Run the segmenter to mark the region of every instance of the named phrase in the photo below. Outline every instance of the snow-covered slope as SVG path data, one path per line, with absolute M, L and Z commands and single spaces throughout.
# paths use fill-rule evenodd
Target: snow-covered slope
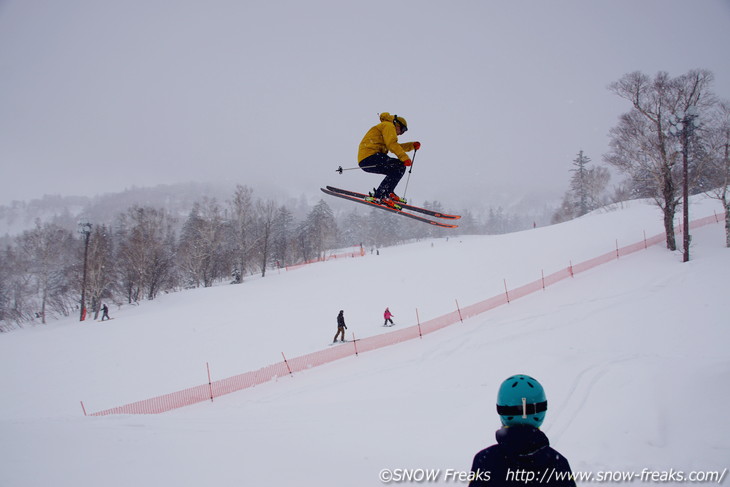
M 720 223 L 693 232 L 692 262 L 681 264 L 681 256 L 658 245 L 593 270 L 465 322 L 412 341 L 346 359 L 204 403 L 156 416 L 82 417 L 80 399 L 91 410 L 104 409 L 207 382 L 206 361 L 215 380 L 280 361 L 282 351 L 290 357 L 325 348 L 334 336 L 336 312 L 344 308 L 349 328 L 360 338 L 391 330 L 382 326 L 382 313 L 387 305 L 395 315 L 396 329 L 425 320 L 484 299 L 521 284 L 576 263 L 662 231 L 659 210 L 645 202 L 633 202 L 570 222 L 508 235 L 430 240 L 383 250 L 377 255 L 322 263 L 229 286 L 171 294 L 140 306 L 112 310 L 113 321 L 102 323 L 65 321 L 0 335 L 0 486 L 156 485 L 381 485 L 378 475 L 382 469 L 412 468 L 441 469 L 440 482 L 448 484 L 444 470 L 468 471 L 473 453 L 492 443 L 499 421 L 494 409 L 496 390 L 503 378 L 516 373 L 530 373 L 545 385 L 550 406 L 543 428 L 554 446 L 569 459 L 574 471 L 722 470 L 730 457 L 730 426 L 721 409 L 729 400 L 730 367 L 727 286 L 730 258 Z M 722 210 L 715 200 L 699 200 L 690 208 L 694 219 Z

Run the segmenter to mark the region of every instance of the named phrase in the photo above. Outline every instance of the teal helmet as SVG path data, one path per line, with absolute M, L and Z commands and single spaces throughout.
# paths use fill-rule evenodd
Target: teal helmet
M 527 375 L 515 375 L 505 380 L 499 388 L 497 400 L 497 411 L 504 426 L 511 426 L 521 424 L 528 424 L 538 428 L 542 423 L 547 409 L 547 402 L 545 393 L 543 388 L 537 380 Z

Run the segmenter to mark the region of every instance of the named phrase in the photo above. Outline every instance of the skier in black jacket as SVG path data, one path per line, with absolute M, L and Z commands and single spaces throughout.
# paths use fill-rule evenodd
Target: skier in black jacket
M 469 485 L 473 487 L 495 485 L 501 486 L 535 484 L 566 487 L 575 487 L 571 469 L 566 458 L 552 448 L 546 435 L 538 429 L 544 419 L 547 408 L 547 402 L 543 388 L 537 380 L 525 375 L 516 375 L 505 380 L 500 387 L 497 400 L 497 408 L 503 427 L 496 432 L 497 443 L 477 453 L 473 459 L 472 470 L 472 480 Z
M 344 318 L 344 311 L 340 310 L 337 316 L 337 320 L 338 330 L 334 338 L 333 343 L 337 342 L 338 336 L 341 336 L 341 342 L 345 341 L 344 336 L 345 338 L 345 331 L 347 328 Z

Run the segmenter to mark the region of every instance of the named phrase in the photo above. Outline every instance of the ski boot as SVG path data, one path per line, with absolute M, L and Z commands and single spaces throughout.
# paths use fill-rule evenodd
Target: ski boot
M 403 204 L 407 204 L 407 200 L 406 199 L 399 196 L 394 193 L 391 192 L 389 195 L 389 198 L 394 201 L 394 202 Z
M 400 197 L 396 200 L 395 200 L 389 196 L 380 199 L 380 204 L 391 208 L 399 211 L 403 209 L 400 203 Z M 390 194 L 393 195 L 393 193 Z
M 402 210 L 402 204 L 407 204 L 406 199 L 400 197 L 394 193 L 390 192 L 387 197 L 381 198 L 381 204 L 385 205 L 397 210 Z
M 380 197 L 376 197 L 376 193 L 374 189 L 373 191 L 369 193 L 365 200 L 371 202 L 392 208 L 399 211 L 403 209 L 400 203 L 406 204 L 406 200 L 392 193 L 387 196 Z
M 364 198 L 367 201 L 375 203 L 379 203 L 379 198 L 376 198 L 375 193 L 376 195 L 376 191 L 374 188 L 373 191 L 368 192 L 368 196 Z

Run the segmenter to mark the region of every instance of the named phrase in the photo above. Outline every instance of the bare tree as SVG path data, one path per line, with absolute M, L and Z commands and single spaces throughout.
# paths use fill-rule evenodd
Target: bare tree
M 230 223 L 232 235 L 232 251 L 234 262 L 234 282 L 238 283 L 243 282 L 243 278 L 251 260 L 251 255 L 255 239 L 253 235 L 253 230 L 255 211 L 253 196 L 253 191 L 250 187 L 237 185 L 230 207 L 231 214 L 230 219 Z
M 137 302 L 142 298 L 153 299 L 162 288 L 173 284 L 175 237 L 173 224 L 175 220 L 163 210 L 135 206 L 120 216 L 118 233 L 120 241 L 117 259 L 120 267 L 128 302 Z
M 183 227 L 177 254 L 177 262 L 186 278 L 188 285 L 210 287 L 216 281 L 229 275 L 229 260 L 226 255 L 225 236 L 225 228 L 222 210 L 215 199 L 204 198 L 202 203 L 195 203 L 191 212 Z
M 712 127 L 709 131 L 708 141 L 707 145 L 711 176 L 715 187 L 710 192 L 711 196 L 721 201 L 725 210 L 726 247 L 730 247 L 730 195 L 728 191 L 730 184 L 730 102 L 725 101 L 719 103 L 712 119 Z
M 20 251 L 9 246 L 0 253 L 0 331 L 8 331 L 12 328 L 12 324 L 20 324 L 33 319 L 33 295 L 32 277 L 28 272 Z
M 3 322 L 9 319 L 11 313 L 11 309 L 10 305 L 11 301 L 10 294 L 10 276 L 12 272 L 10 264 L 10 249 L 6 251 L 0 251 L 0 332 L 4 331 Z
M 607 163 L 630 175 L 633 180 L 644 182 L 646 189 L 663 212 L 667 243 L 667 249 L 676 250 L 674 227 L 674 216 L 681 197 L 681 148 L 677 137 L 670 135 L 671 121 L 691 107 L 696 107 L 700 113 L 705 113 L 715 104 L 715 97 L 709 90 L 714 77 L 708 70 L 693 70 L 676 78 L 671 78 L 666 72 L 660 72 L 652 79 L 640 72 L 628 74 L 609 86 L 610 90 L 631 103 L 633 109 L 620 117 L 619 124 L 610 131 L 610 152 L 603 157 Z M 701 161 L 693 157 L 693 164 Z
M 94 313 L 94 319 L 97 319 L 101 306 L 101 302 L 104 297 L 110 297 L 115 286 L 116 280 L 116 274 L 113 253 L 113 243 L 111 229 L 102 224 L 101 226 L 95 226 L 90 236 L 88 253 L 87 274 L 87 291 L 91 299 L 91 308 Z
M 55 304 L 56 310 L 66 313 L 64 293 L 68 291 L 69 284 L 66 278 L 73 244 L 73 238 L 70 232 L 54 224 L 41 224 L 37 221 L 35 229 L 23 233 L 19 240 L 20 250 L 26 265 L 26 271 L 34 280 L 36 292 L 40 300 L 38 314 L 43 324 L 47 323 L 49 305 Z
M 269 200 L 264 202 L 260 200 L 257 204 L 258 228 L 259 237 L 258 240 L 258 245 L 260 258 L 261 276 L 265 277 L 266 270 L 272 253 L 274 224 L 277 213 L 274 201 Z
M 274 220 L 273 229 L 273 249 L 272 258 L 276 260 L 279 266 L 285 266 L 290 264 L 291 248 L 294 242 L 294 218 L 291 211 L 286 206 L 282 206 L 278 209 Z

